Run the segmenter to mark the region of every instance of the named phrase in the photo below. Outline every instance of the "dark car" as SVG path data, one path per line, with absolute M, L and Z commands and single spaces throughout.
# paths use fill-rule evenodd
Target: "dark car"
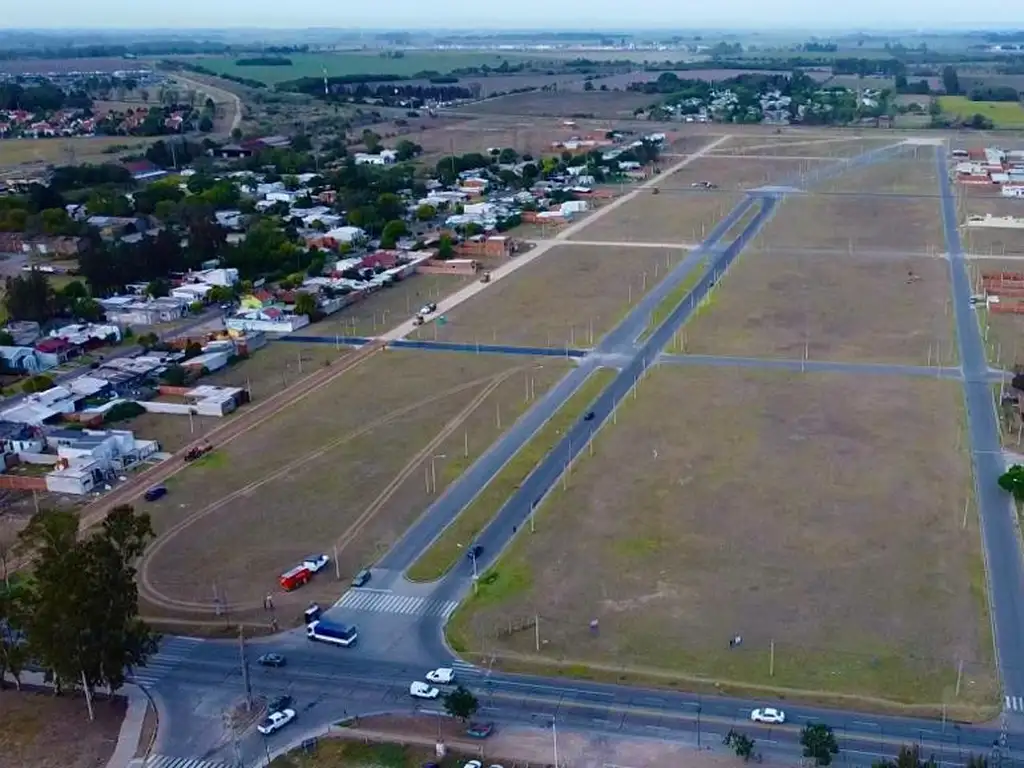
M 304 620 L 307 625 L 320 618 L 322 611 L 320 605 L 313 603 L 303 612 Z
M 145 500 L 150 502 L 155 501 L 163 497 L 167 492 L 167 488 L 163 485 L 158 485 L 150 488 L 145 491 L 144 496 Z
M 494 724 L 490 722 L 471 722 L 466 730 L 466 734 L 472 738 L 483 739 L 489 737 L 492 733 L 494 729 Z
M 278 712 L 291 707 L 293 700 L 292 696 L 288 695 L 280 695 L 271 700 L 268 704 L 268 712 Z
M 469 559 L 474 560 L 479 558 L 484 550 L 483 546 L 478 544 L 473 546 L 469 548 L 468 553 Z
M 584 419 L 584 421 L 592 421 L 595 417 L 595 412 L 593 411 L 589 411 L 585 414 Z
M 363 569 L 354 576 L 351 583 L 351 587 L 362 587 L 371 580 L 371 572 L 367 569 Z
M 262 666 L 271 667 L 282 667 L 286 665 L 286 659 L 284 655 L 277 653 L 269 653 L 261 656 L 257 659 L 257 663 Z

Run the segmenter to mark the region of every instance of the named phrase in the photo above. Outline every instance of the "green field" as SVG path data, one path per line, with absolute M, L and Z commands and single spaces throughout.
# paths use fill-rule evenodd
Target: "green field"
M 373 74 L 410 76 L 422 71 L 432 70 L 444 74 L 458 68 L 487 66 L 496 69 L 504 61 L 514 64 L 533 57 L 485 52 L 444 52 L 425 51 L 407 53 L 401 58 L 383 57 L 376 53 L 351 52 L 345 53 L 291 54 L 285 57 L 292 61 L 292 66 L 237 66 L 236 61 L 245 56 L 217 57 L 205 57 L 194 60 L 200 65 L 214 72 L 258 80 L 270 85 L 303 77 L 322 77 L 325 69 L 328 76 L 360 75 Z
M 976 114 L 980 114 L 990 119 L 996 128 L 1024 127 L 1024 110 L 1019 102 L 997 102 L 973 101 L 963 96 L 943 96 L 938 99 L 943 113 L 967 120 Z

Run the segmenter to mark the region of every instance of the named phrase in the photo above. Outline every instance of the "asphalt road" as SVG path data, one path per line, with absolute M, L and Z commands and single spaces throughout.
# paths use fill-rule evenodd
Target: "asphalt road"
M 504 723 L 551 724 L 609 734 L 619 733 L 689 740 L 718 737 L 734 725 L 755 737 L 764 751 L 778 748 L 790 755 L 800 726 L 809 721 L 824 721 L 834 727 L 850 763 L 864 764 L 914 742 L 948 762 L 962 765 L 964 754 L 987 752 L 1001 735 L 998 727 L 883 716 L 787 704 L 791 725 L 769 729 L 749 723 L 749 711 L 756 706 L 779 703 L 695 695 L 599 683 L 491 673 L 454 659 L 442 640 L 443 617 L 359 612 L 336 606 L 330 614 L 359 622 L 360 641 L 349 650 L 307 642 L 299 629 L 251 644 L 249 656 L 275 649 L 288 654 L 289 666 L 280 670 L 252 669 L 252 687 L 258 695 L 293 694 L 300 722 L 266 740 L 249 731 L 238 744 L 238 755 L 250 765 L 347 715 L 385 711 L 410 712 L 421 704 L 408 696 L 408 684 L 432 666 L 449 663 L 482 700 L 482 716 Z M 756 235 L 791 188 L 777 186 L 753 192 L 716 227 L 702 247 L 687 256 L 573 371 L 543 397 L 426 512 L 378 565 L 371 586 L 382 590 L 401 589 L 435 599 L 459 599 L 472 585 L 473 567 L 465 560 L 436 585 L 409 585 L 401 574 L 516 451 L 566 401 L 594 367 L 614 361 L 620 373 L 592 405 L 596 419 L 577 422 L 523 483 L 477 540 L 485 547 L 478 568 L 488 567 L 512 538 L 514 526 L 526 525 L 531 510 L 557 482 L 562 471 L 645 372 L 750 239 Z M 996 637 L 1007 694 L 1024 694 L 1014 660 L 1024 629 L 1015 599 L 1022 578 L 1020 555 L 1008 501 L 993 481 L 1003 468 L 989 383 L 991 375 L 968 300 L 970 294 L 943 157 L 936 155 L 944 183 L 942 201 L 954 288 L 954 300 L 987 557 L 993 579 Z M 175 755 L 233 761 L 236 749 L 224 739 L 219 715 L 244 690 L 237 644 L 175 640 L 179 646 L 155 661 L 148 686 L 157 695 L 162 723 L 159 751 Z M 637 343 L 657 305 L 704 256 L 712 262 L 691 293 L 644 342 Z M 791 182 L 802 187 L 899 151 L 875 151 Z M 723 246 L 723 235 L 750 209 L 756 212 L 740 236 Z M 1011 734 L 1003 753 L 1022 758 Z
M 971 287 L 959 233 L 955 200 L 943 152 L 937 148 L 935 160 L 940 186 L 943 225 L 949 261 L 954 313 L 963 372 L 963 383 L 975 482 L 975 496 L 978 503 L 998 666 L 1007 702 L 1024 695 L 1024 617 L 1020 597 L 1024 582 L 1019 534 L 1011 498 L 997 486 L 998 477 L 1005 471 L 998 424 L 983 338 L 970 301 Z

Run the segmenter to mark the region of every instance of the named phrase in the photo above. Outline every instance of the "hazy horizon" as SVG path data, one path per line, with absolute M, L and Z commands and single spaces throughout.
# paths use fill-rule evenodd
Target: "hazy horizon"
M 41 5 L 13 2 L 5 12 L 0 29 L 49 31 L 76 29 L 277 29 L 334 28 L 346 30 L 449 29 L 493 30 L 503 28 L 521 30 L 659 30 L 674 31 L 704 29 L 770 32 L 809 30 L 808 18 L 818 30 L 910 31 L 923 30 L 949 32 L 1024 26 L 1024 6 L 1002 0 L 976 0 L 968 5 L 956 0 L 904 0 L 898 4 L 879 0 L 863 0 L 856 5 L 824 6 L 817 0 L 778 0 L 770 4 L 745 0 L 721 0 L 708 6 L 691 7 L 667 0 L 642 0 L 628 4 L 603 0 L 569 0 L 558 5 L 558 18 L 551 18 L 552 6 L 544 0 L 525 0 L 488 9 L 486 19 L 479 18 L 479 7 L 462 0 L 436 0 L 428 5 L 420 0 L 383 0 L 370 7 L 357 5 L 348 9 L 308 0 L 294 0 L 287 4 L 225 0 L 214 5 L 206 0 L 181 0 L 169 6 L 152 6 L 126 0 L 94 0 L 88 4 L 68 0 L 49 0 Z

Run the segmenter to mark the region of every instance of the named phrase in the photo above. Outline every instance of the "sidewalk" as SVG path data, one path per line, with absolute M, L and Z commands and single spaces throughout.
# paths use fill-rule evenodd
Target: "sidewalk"
M 118 694 L 126 698 L 128 704 L 125 716 L 114 751 L 107 764 L 107 768 L 129 768 L 135 758 L 142 732 L 147 709 L 150 703 L 149 697 L 141 688 L 133 684 L 126 684 Z M 44 688 L 49 687 L 42 672 L 24 672 L 21 677 L 21 684 Z

